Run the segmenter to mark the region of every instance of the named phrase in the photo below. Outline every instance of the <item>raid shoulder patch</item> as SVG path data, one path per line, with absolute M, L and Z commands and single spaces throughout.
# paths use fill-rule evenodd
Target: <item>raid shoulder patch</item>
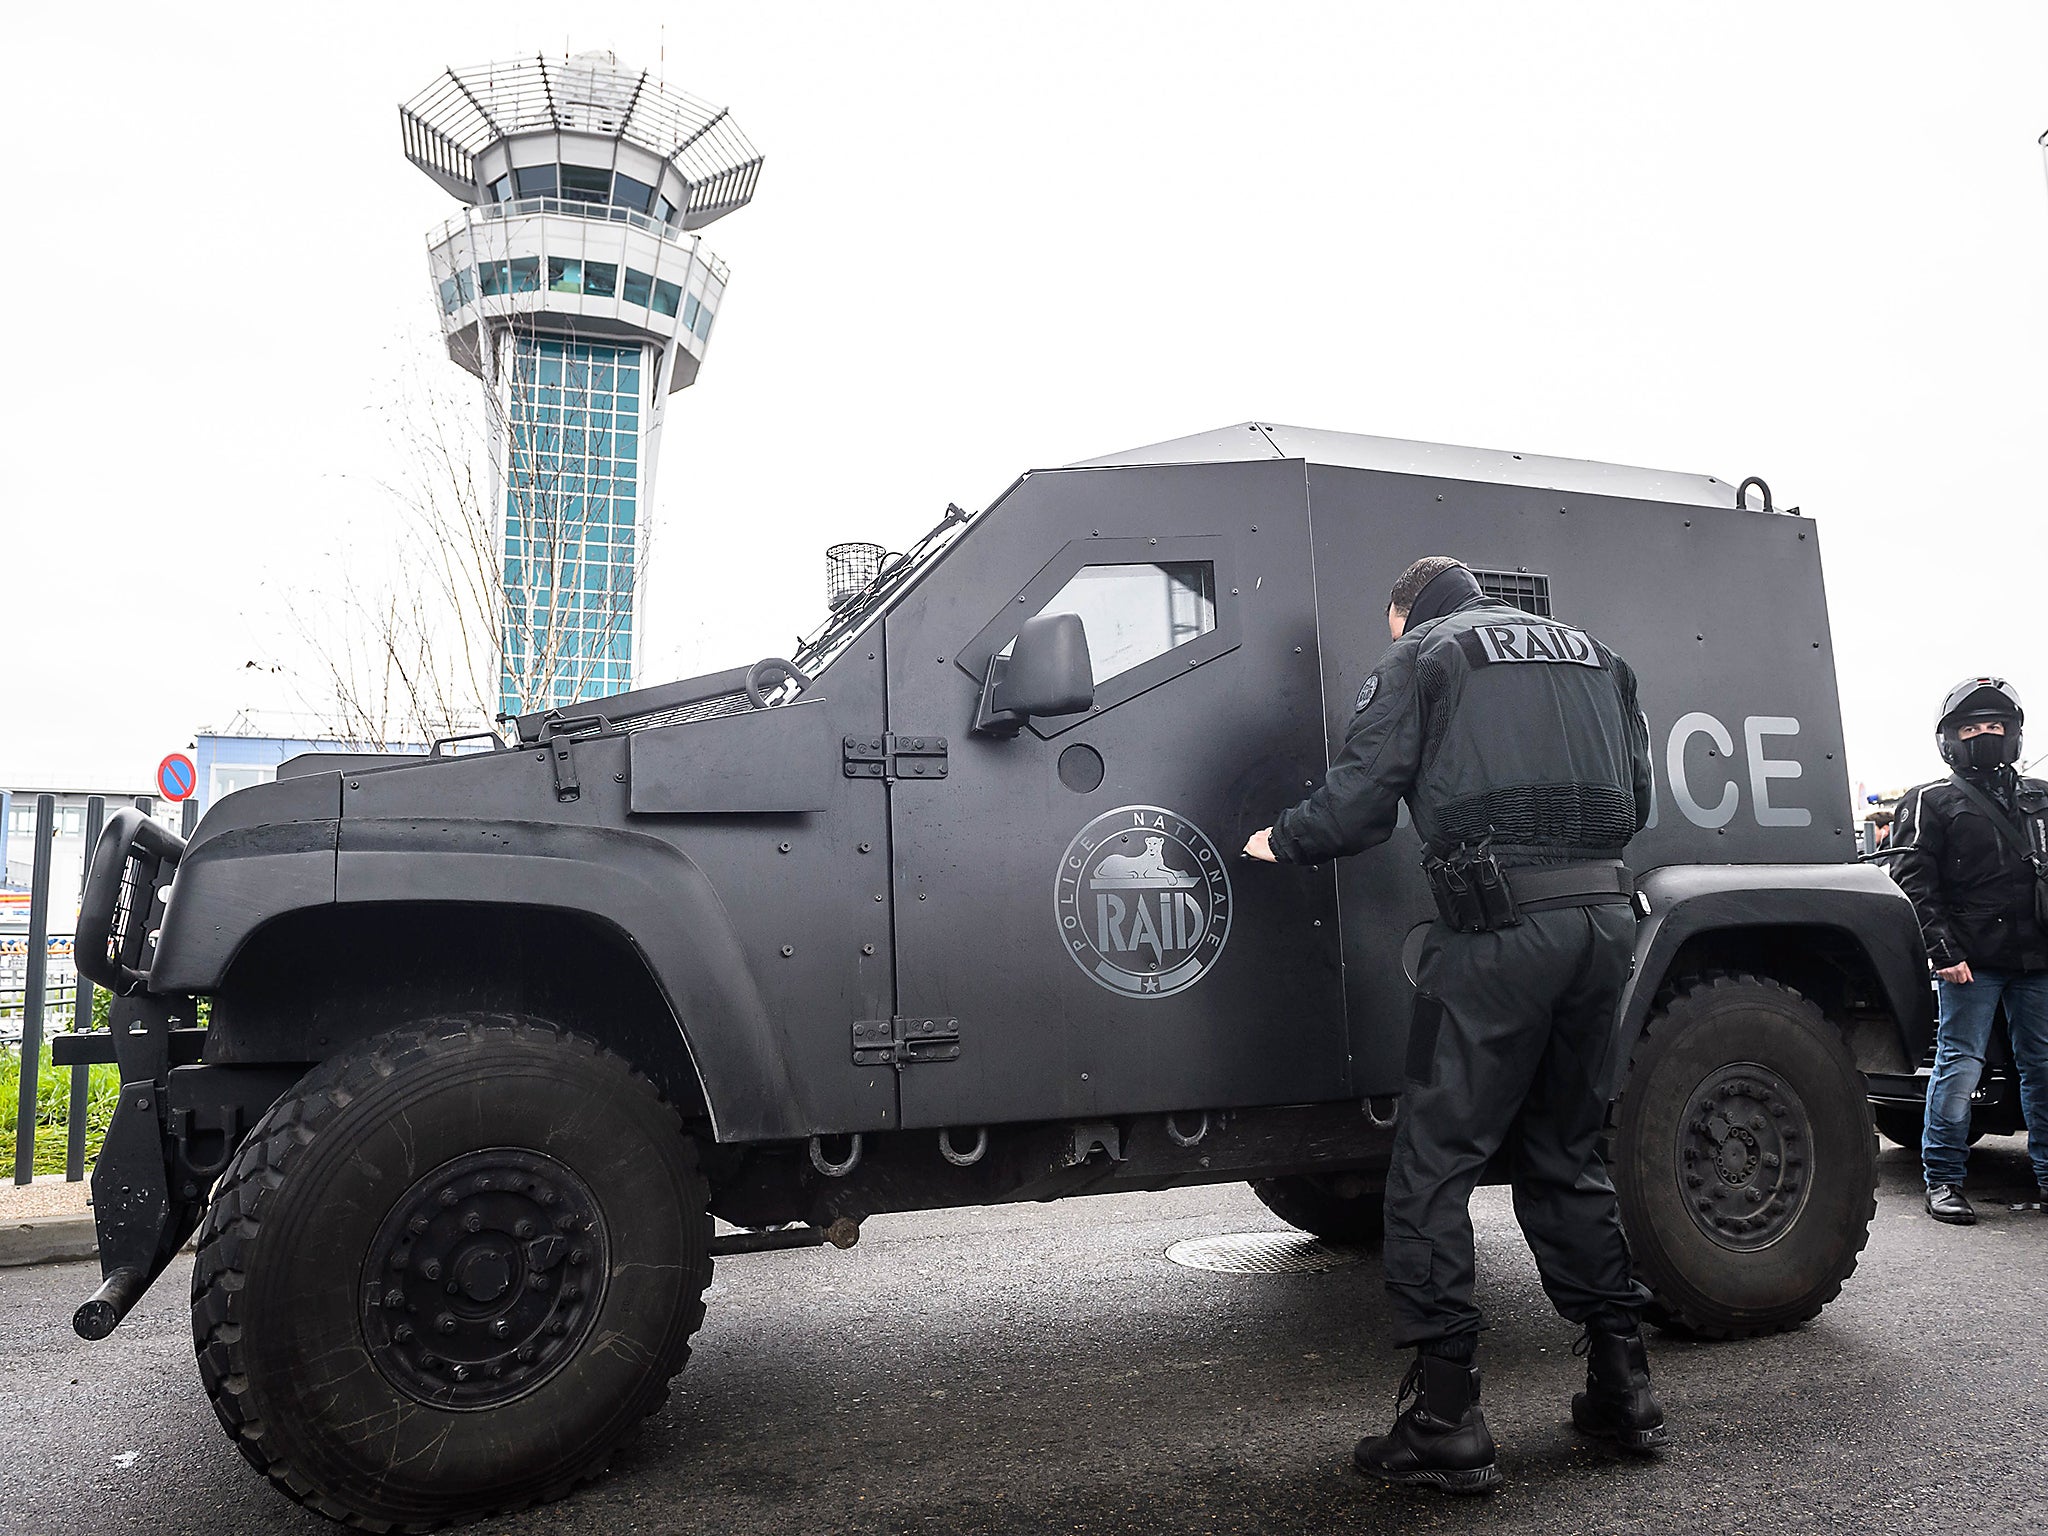
M 1361 713 L 1367 709 L 1375 696 L 1379 685 L 1379 677 L 1376 671 L 1366 679 L 1358 693 L 1354 708 L 1354 713 Z
M 1485 624 L 1459 634 L 1458 642 L 1473 667 L 1499 663 L 1535 663 L 1577 665 L 1603 670 L 1605 663 L 1599 649 L 1585 632 L 1558 624 L 1532 621 Z

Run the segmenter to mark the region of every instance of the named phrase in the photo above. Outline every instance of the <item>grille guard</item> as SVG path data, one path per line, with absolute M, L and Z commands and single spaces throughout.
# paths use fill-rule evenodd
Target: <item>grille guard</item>
M 161 925 L 169 883 L 186 849 L 186 841 L 135 808 L 124 807 L 111 814 L 97 842 L 82 893 L 74 945 L 77 971 L 120 997 L 134 996 L 147 988 L 155 938 Z

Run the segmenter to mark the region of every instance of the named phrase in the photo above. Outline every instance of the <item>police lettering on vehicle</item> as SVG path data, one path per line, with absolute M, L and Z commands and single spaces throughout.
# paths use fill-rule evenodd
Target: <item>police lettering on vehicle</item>
M 1498 663 L 1527 662 L 1580 665 L 1600 670 L 1605 664 L 1598 648 L 1585 632 L 1562 625 L 1533 622 L 1508 622 L 1482 625 L 1459 635 L 1457 639 L 1473 667 Z
M 1076 964 L 1100 986 L 1133 997 L 1168 997 L 1193 985 L 1216 963 L 1226 943 L 1232 907 L 1229 877 L 1217 846 L 1195 824 L 1160 806 L 1123 806 L 1095 817 L 1076 834 L 1063 853 L 1055 884 L 1055 912 L 1063 945 Z

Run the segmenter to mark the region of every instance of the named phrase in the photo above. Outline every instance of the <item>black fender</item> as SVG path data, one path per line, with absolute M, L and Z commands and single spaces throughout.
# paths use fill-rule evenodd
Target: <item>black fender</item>
M 341 810 L 339 773 L 325 773 L 257 786 L 228 795 L 211 808 L 185 846 L 149 969 L 149 990 L 156 994 L 211 993 L 251 933 L 282 913 L 333 901 Z
M 698 1079 L 718 1141 L 748 1141 L 804 1137 L 814 1126 L 787 1065 L 793 1053 L 759 991 L 729 916 L 706 874 L 685 852 L 655 836 L 615 828 L 503 820 L 443 820 L 409 817 L 280 823 L 284 795 L 242 811 L 261 826 L 213 828 L 213 815 L 186 853 L 149 978 L 152 992 L 209 994 L 219 990 L 235 957 L 261 927 L 289 914 L 328 904 L 450 904 L 555 909 L 616 928 L 642 957 L 664 996 Z M 320 775 L 264 787 L 308 795 L 308 805 L 338 801 L 338 777 Z
M 1638 887 L 1649 908 L 1638 926 L 1634 967 L 1617 1019 L 1625 1051 L 1641 1035 L 1652 1007 L 1684 945 L 1695 938 L 1727 930 L 1830 929 L 1852 943 L 1867 961 L 1898 1031 L 1906 1061 L 1917 1061 L 1932 1037 L 1933 1003 L 1921 932 L 1910 900 L 1884 871 L 1868 864 L 1670 865 L 1639 876 Z

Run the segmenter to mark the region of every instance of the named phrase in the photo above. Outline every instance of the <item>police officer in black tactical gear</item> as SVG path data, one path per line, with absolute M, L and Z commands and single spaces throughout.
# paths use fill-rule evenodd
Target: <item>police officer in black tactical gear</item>
M 1894 877 L 1914 902 L 1939 991 L 1936 1057 L 1926 1096 L 1922 1149 L 1927 1212 L 1938 1221 L 1969 1226 L 1977 1217 L 1963 1190 L 1968 1158 L 1972 1095 L 1981 1079 L 1995 1013 L 2004 1004 L 2038 1192 L 2032 1209 L 2048 1209 L 2048 921 L 2048 783 L 2018 773 L 2024 716 L 2016 689 L 2000 677 L 1966 678 L 1947 693 L 1937 723 L 1938 748 L 1952 771 L 1948 779 L 1913 788 L 1898 804 L 1890 850 Z
M 1439 912 L 1420 961 L 1403 1100 L 1386 1187 L 1384 1269 L 1401 1345 L 1416 1347 L 1390 1434 L 1358 1443 L 1357 1466 L 1389 1480 L 1477 1494 L 1500 1484 L 1495 1445 L 1481 1413 L 1470 1196 L 1486 1164 L 1505 1150 L 1516 1212 L 1554 1306 L 1586 1330 L 1587 1384 L 1571 1405 L 1578 1430 L 1642 1452 L 1665 1442 L 1664 1416 L 1652 1393 L 1638 1315 L 1648 1293 L 1634 1280 L 1616 1198 L 1599 1147 L 1615 1064 L 1617 1004 L 1633 958 L 1633 884 L 1620 858 L 1652 804 L 1647 737 L 1631 669 L 1590 634 L 1487 598 L 1466 566 L 1440 555 L 1415 562 L 1394 585 L 1387 619 L 1394 640 L 1362 687 L 1344 746 L 1320 789 L 1247 842 L 1249 856 L 1314 865 L 1386 841 L 1406 798 Z

